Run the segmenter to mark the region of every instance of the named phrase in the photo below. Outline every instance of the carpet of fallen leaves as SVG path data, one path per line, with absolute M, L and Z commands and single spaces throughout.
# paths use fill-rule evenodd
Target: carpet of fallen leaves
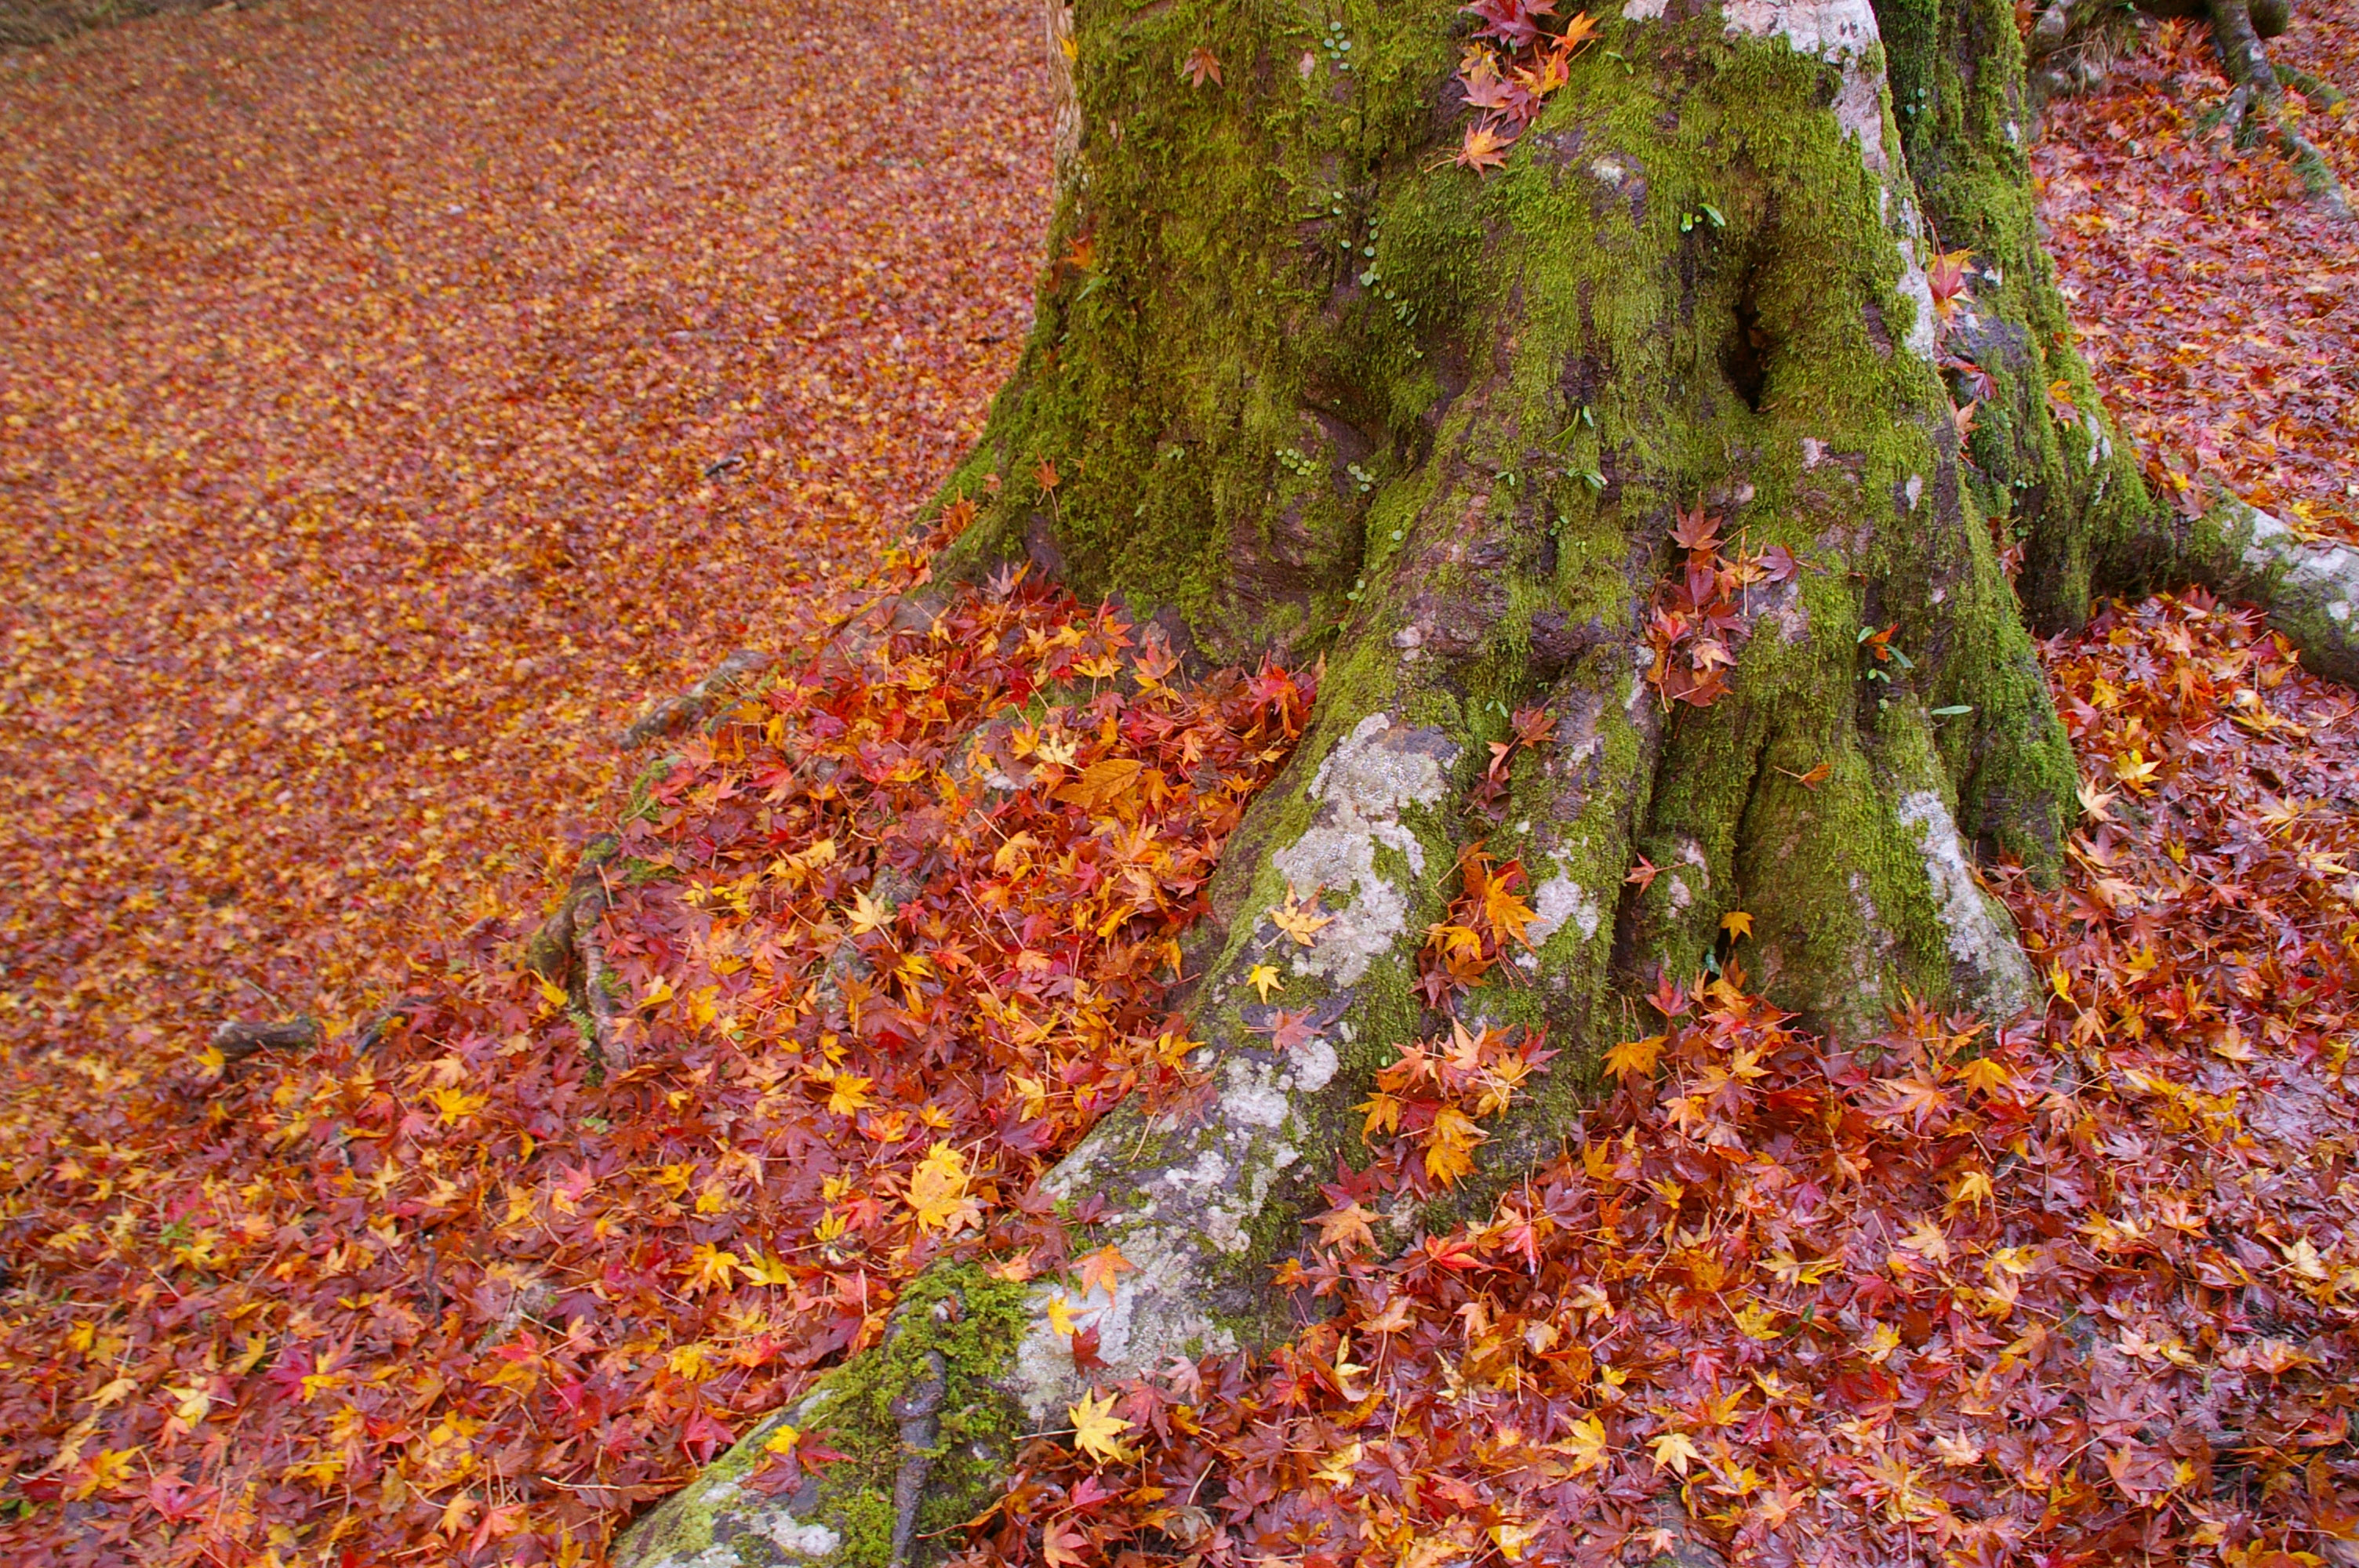
M 109 1100 L 46 1133 L 19 1127 L 7 1239 L 17 1279 L 0 1360 L 5 1457 L 23 1515 L 0 1539 L 45 1542 L 53 1561 L 253 1561 L 271 1550 L 375 1563 L 418 1545 L 471 1562 L 580 1562 L 634 1506 L 667 1490 L 836 1358 L 875 1341 L 900 1282 L 946 1249 L 1066 1263 L 1065 1229 L 1033 1195 L 1034 1178 L 1125 1092 L 1180 1092 L 1187 1042 L 1158 1007 L 1223 837 L 1291 746 L 1311 694 L 1280 670 L 1169 688 L 1175 660 L 1106 612 L 1017 582 L 963 597 L 935 624 L 854 656 L 828 636 L 644 783 L 619 835 L 604 953 L 621 1016 L 610 1048 L 642 1064 L 592 1083 L 582 1015 L 516 961 L 517 928 L 495 918 L 470 928 L 376 1043 L 350 1032 L 296 1061 L 206 1059 L 146 1080 L 83 1058 Z
M 2359 443 L 2359 232 L 2309 206 L 2287 162 L 2267 147 L 2238 154 L 2226 130 L 2204 130 L 2203 115 L 2228 94 L 2202 27 L 2166 24 L 2149 27 L 2146 45 L 2114 64 L 2104 92 L 2051 105 L 2047 135 L 2032 154 L 2048 238 L 2090 364 L 2114 419 L 2141 444 L 2151 473 L 2167 488 L 2190 487 L 2199 504 L 2209 479 L 2317 534 L 2359 541 L 2359 481 L 2351 459 Z M 2311 73 L 2346 94 L 2332 113 L 2288 92 L 2303 127 L 2350 190 L 2359 190 L 2359 30 L 2347 6 L 2304 1 L 2290 31 L 2267 44 L 2274 60 Z
M 0 824 L 0 1040 L 10 1098 L 0 1128 L 0 1557 L 46 1563 L 570 1563 L 882 1325 L 903 1281 L 945 1253 L 1118 1291 L 1125 1261 L 1038 1201 L 1031 1178 L 1122 1095 L 1198 1092 L 1164 995 L 1223 837 L 1299 732 L 1311 680 L 1274 668 L 1180 687 L 1168 653 L 1113 615 L 1016 579 L 958 598 L 931 627 L 828 635 L 821 615 L 861 572 L 923 576 L 881 537 L 963 438 L 1027 315 L 1021 283 L 1040 212 L 1029 13 L 712 7 L 342 10 L 287 5 L 148 24 L 3 61 L 0 374 L 8 656 L 0 725 L 18 805 Z M 1379 1216 L 1480 1163 L 1484 1127 L 1550 1059 L 1544 1042 L 1460 1029 L 1406 1050 L 1366 1106 L 1371 1163 L 1337 1178 L 1291 1276 L 1319 1324 L 1264 1360 L 1181 1364 L 1078 1405 L 971 1551 L 1036 1561 L 1613 1561 L 1696 1532 L 1757 1562 L 2347 1562 L 2359 1515 L 2349 1416 L 2359 1252 L 2348 1052 L 2359 768 L 2350 694 L 2310 679 L 2247 619 L 2197 596 L 2118 610 L 2046 656 L 2087 778 L 2071 881 L 2052 894 L 2003 878 L 2052 999 L 2007 1033 L 1919 1014 L 1847 1051 L 1804 1034 L 1725 975 L 1657 991 L 1660 1033 L 1624 1044 L 1580 1136 L 1478 1224 L 1381 1246 Z M 2270 165 L 2153 138 L 2168 177 L 2128 159 L 2142 120 L 2219 92 L 2183 40 L 2058 116 L 2048 209 L 2108 396 L 2133 432 L 2332 529 L 2350 404 L 2348 304 L 2286 280 L 2348 275 Z M 582 830 L 621 816 L 603 937 L 616 1071 L 599 1080 L 565 994 L 520 968 L 520 945 Z M 750 641 L 789 656 L 621 802 L 603 738 L 639 699 Z M 1513 949 L 1522 875 L 1471 849 L 1429 979 L 1443 997 Z M 227 1062 L 199 1049 L 217 1018 L 301 1010 L 331 1025 L 319 1050 Z M 2133 178 L 2212 203 L 2202 225 L 2080 205 Z M 2352 28 L 2280 44 L 2315 68 Z
M 0 58 L 0 739 L 13 800 L 0 825 L 0 1037 L 93 1045 L 115 1070 L 180 1052 L 201 1022 L 304 1011 L 339 1025 L 401 987 L 414 940 L 538 898 L 584 829 L 609 813 L 617 730 L 648 692 L 686 685 L 737 645 L 772 646 L 809 615 L 813 585 L 855 577 L 973 433 L 1025 331 L 1046 193 L 1035 26 L 1018 5 L 968 14 L 955 62 L 935 47 L 935 17 L 890 5 L 347 5 L 275 0 L 255 9 L 164 16 Z

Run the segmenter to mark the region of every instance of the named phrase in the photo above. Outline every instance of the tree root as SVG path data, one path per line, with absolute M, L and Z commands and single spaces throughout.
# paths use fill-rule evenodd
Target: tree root
M 896 1472 L 893 1491 L 894 1516 L 887 1568 L 908 1568 L 918 1534 L 919 1512 L 933 1466 L 933 1453 L 940 1440 L 940 1412 L 946 1395 L 948 1367 L 940 1351 L 927 1351 L 924 1359 L 927 1376 L 892 1401 L 891 1412 L 897 1422 L 903 1457 Z
M 283 1051 L 316 1048 L 324 1037 L 318 1021 L 307 1015 L 279 1022 L 225 1022 L 216 1028 L 210 1039 L 211 1047 L 220 1054 L 225 1064 L 234 1064 L 266 1051 Z
M 630 1056 L 619 1026 L 622 1011 L 604 985 L 605 966 L 596 929 L 610 903 L 605 869 L 619 848 L 619 838 L 610 834 L 598 836 L 583 847 L 575 872 L 559 903 L 525 946 L 525 967 L 550 984 L 565 986 L 569 1001 L 608 1071 L 627 1070 Z
M 2234 91 L 2216 116 L 2233 125 L 2236 146 L 2248 148 L 2267 138 L 2292 165 L 2314 205 L 2340 222 L 2353 222 L 2354 211 L 2336 177 L 2318 147 L 2295 129 L 2282 91 L 2281 73 L 2267 58 L 2256 17 L 2266 14 L 2250 0 L 2208 0 L 2206 9 L 2214 48 Z M 2316 103 L 2321 96 L 2304 86 L 2301 90 Z
M 2303 537 L 2280 519 L 2231 497 L 2208 513 L 2204 526 L 2217 532 L 2212 569 L 2196 574 L 2200 579 L 2227 595 L 2248 599 L 2262 610 L 2269 625 L 2297 647 L 2306 668 L 2327 678 L 2359 687 L 2359 547 Z
M 763 650 L 745 649 L 732 654 L 706 676 L 679 695 L 658 703 L 627 727 L 617 741 L 625 751 L 635 750 L 690 726 L 701 723 L 743 678 L 765 672 L 777 663 L 777 655 Z
M 2280 84 L 2301 93 L 2318 110 L 2331 114 L 2343 103 L 2345 95 L 2332 84 L 2310 72 L 2278 62 L 2274 69 Z

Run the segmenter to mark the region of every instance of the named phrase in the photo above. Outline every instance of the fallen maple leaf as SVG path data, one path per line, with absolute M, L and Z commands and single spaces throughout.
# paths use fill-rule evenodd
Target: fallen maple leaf
M 1136 1458 L 1136 1451 L 1125 1439 L 1136 1424 L 1117 1413 L 1113 1394 L 1085 1393 L 1080 1401 L 1067 1408 L 1076 1446 L 1097 1464 L 1131 1463 Z
M 1318 906 L 1319 893 L 1314 891 L 1308 903 L 1299 903 L 1297 893 L 1290 887 L 1284 905 L 1269 911 L 1269 918 L 1277 928 L 1304 948 L 1314 946 L 1319 932 L 1332 922 L 1336 916 L 1320 914 Z
M 1682 1476 L 1687 1476 L 1690 1464 L 1704 1457 L 1687 1434 L 1674 1429 L 1658 1435 L 1649 1444 L 1654 1465 L 1657 1469 L 1670 1468 Z
M 1939 254 L 1927 270 L 1928 282 L 1937 316 L 1945 323 L 1951 320 L 1965 290 L 1972 253 L 1965 249 Z
M 1460 167 L 1480 172 L 1504 167 L 1506 150 L 1513 146 L 1514 137 L 1503 135 L 1496 122 L 1487 120 L 1467 125 L 1462 145 L 1453 160 Z
M 1110 1298 L 1114 1295 L 1120 1274 L 1136 1271 L 1136 1266 L 1125 1257 L 1114 1245 L 1109 1243 L 1082 1259 L 1077 1267 L 1077 1278 L 1085 1290 L 1103 1290 Z
M 1087 766 L 1074 781 L 1054 791 L 1054 797 L 1093 812 L 1101 810 L 1132 788 L 1144 771 L 1144 763 L 1134 758 L 1106 758 Z
M 965 1155 L 947 1141 L 936 1141 L 910 1174 L 908 1189 L 908 1206 L 922 1228 L 954 1233 L 982 1222 L 982 1206 L 968 1194 L 969 1175 Z
M 1355 1200 L 1332 1208 L 1313 1217 L 1313 1223 L 1319 1227 L 1321 1245 L 1374 1250 L 1376 1243 L 1372 1226 L 1377 1216 Z
M 1668 1035 L 1656 1035 L 1618 1044 L 1606 1052 L 1604 1065 L 1607 1070 L 1625 1081 L 1648 1076 L 1653 1072 L 1668 1042 Z

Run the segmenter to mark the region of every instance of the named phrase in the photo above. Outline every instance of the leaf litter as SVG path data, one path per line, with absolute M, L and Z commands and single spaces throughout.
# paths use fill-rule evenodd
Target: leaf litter
M 856 572 L 923 579 L 923 552 L 878 556 L 883 521 L 968 434 L 1004 358 L 882 348 L 925 310 L 1016 330 L 1037 190 L 992 206 L 991 242 L 930 251 L 870 207 L 863 241 L 897 271 L 833 274 L 838 313 L 789 356 L 835 355 L 767 439 L 710 347 L 761 299 L 809 298 L 760 268 L 842 263 L 826 217 L 809 250 L 702 210 L 665 228 L 651 200 L 626 215 L 674 243 L 572 274 L 492 288 L 538 221 L 438 269 L 387 256 L 382 228 L 337 237 L 390 344 L 295 332 L 310 297 L 271 271 L 261 221 L 232 210 L 278 189 L 297 209 L 345 211 L 326 167 L 182 193 L 201 216 L 135 279 L 69 266 L 97 219 L 144 224 L 170 123 L 152 108 L 111 184 L 81 165 L 113 146 L 70 114 L 97 88 L 228 105 L 226 161 L 290 157 L 253 116 L 266 88 L 349 57 L 321 112 L 374 103 L 364 84 L 400 70 L 441 99 L 503 62 L 482 103 L 688 103 L 694 20 L 701 45 L 755 70 L 778 34 L 723 43 L 715 14 L 604 16 L 606 44 L 554 67 L 524 23 L 366 20 L 293 8 L 131 28 L 21 62 L 49 204 L 4 241 L 30 260 L 10 330 L 11 499 L 53 521 L 10 545 L 36 606 L 9 610 L 14 768 L 1 1541 L 52 1562 L 592 1561 L 628 1516 L 842 1356 L 875 1340 L 899 1284 L 946 1253 L 1118 1291 L 1127 1265 L 1031 1182 L 1119 1097 L 1198 1094 L 1192 1045 L 1163 1007 L 1223 833 L 1284 758 L 1314 690 L 1310 672 L 1228 672 L 1199 684 L 1149 634 L 1018 577 L 961 594 L 929 627 L 834 638 L 818 611 Z M 1805 1033 L 1744 989 L 1741 924 L 1731 963 L 1655 992 L 1657 1030 L 1603 1065 L 1608 1091 L 1562 1152 L 1474 1220 L 1400 1237 L 1379 1218 L 1479 1171 L 1493 1120 L 1554 1054 L 1538 1039 L 1459 1026 L 1407 1047 L 1362 1108 L 1368 1158 L 1331 1184 L 1282 1280 L 1302 1294 L 1306 1326 L 1261 1360 L 1180 1362 L 1076 1406 L 1072 1445 L 1038 1441 L 970 1555 L 1058 1562 L 1619 1561 L 1704 1538 L 1749 1562 L 2345 1561 L 2358 1523 L 2348 1372 L 2359 1256 L 2346 1062 L 2355 951 L 2350 695 L 2305 676 L 2248 617 L 2196 594 L 2111 610 L 2044 651 L 2084 773 L 2072 875 L 2051 893 L 1995 873 L 2047 979 L 2045 1011 L 1995 1033 L 1978 1022 L 1904 1011 L 1885 1038 L 1843 1049 Z M 520 892 L 565 868 L 552 821 L 596 816 L 610 764 L 580 737 L 658 669 L 754 636 L 789 657 L 709 733 L 675 744 L 625 805 L 598 977 L 636 1065 L 600 1080 L 562 991 L 520 965 Z M 1423 984 L 1445 1008 L 1520 939 L 1523 871 L 1468 849 Z M 595 346 L 517 357 L 582 310 L 657 329 L 571 435 L 520 419 L 531 390 Z M 778 158 L 909 114 L 969 74 L 883 90 L 824 74 L 730 102 L 808 116 Z M 227 1002 L 261 1016 L 283 993 L 328 1015 L 307 1054 L 234 1061 L 195 1049 Z M 2240 393 L 2155 396 L 2110 359 L 2099 376 L 2130 429 L 2182 452 Z M 780 29 L 814 59 L 909 23 L 897 12 L 829 13 Z M 2277 469 L 2332 523 L 2313 425 L 2286 425 Z M 831 196 L 907 192 L 886 137 Z M 185 342 L 179 378 L 110 407 L 105 387 Z M 304 696 L 319 663 L 367 725 L 314 739 L 338 706 Z M 672 158 L 731 121 L 648 116 Z M 431 358 L 439 414 L 402 409 L 397 376 Z M 1023 103 L 1001 98 L 995 148 L 1029 146 Z M 501 164 L 527 200 L 571 166 Z M 2227 196 L 2256 213 L 2279 199 L 2254 168 Z M 787 1440 L 788 1462 L 825 1464 L 825 1433 Z M 343 881 L 324 881 L 321 841 L 345 845 Z

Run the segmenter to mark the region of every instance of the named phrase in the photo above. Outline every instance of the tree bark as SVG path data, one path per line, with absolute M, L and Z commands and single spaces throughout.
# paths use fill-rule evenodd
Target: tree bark
M 1973 866 L 2000 855 L 2053 874 L 2077 779 L 2030 639 L 2079 622 L 2093 592 L 2195 577 L 2266 590 L 2302 580 L 2304 624 L 2347 670 L 2353 575 L 2231 505 L 2190 522 L 2155 505 L 2104 419 L 2035 233 L 2021 48 L 2004 0 L 1627 0 L 1495 173 L 1452 165 L 1468 112 L 1453 74 L 1473 23 L 1445 0 L 1348 5 L 1320 15 L 1260 0 L 1084 1 L 1071 14 L 1074 113 L 1034 334 L 980 444 L 944 490 L 984 505 L 937 575 L 976 578 L 1016 561 L 1130 604 L 1201 662 L 1325 658 L 1318 707 L 1296 758 L 1231 839 L 1185 1000 L 1217 1098 L 1188 1118 L 1116 1110 L 1064 1161 L 1049 1185 L 1113 1203 L 1112 1239 L 1139 1271 L 1094 1309 L 1107 1377 L 1283 1335 L 1289 1323 L 1267 1285 L 1318 1181 L 1361 1151 L 1354 1105 L 1397 1045 L 1444 1026 L 1416 989 L 1417 953 L 1475 838 L 1532 877 L 1531 950 L 1459 1006 L 1466 1022 L 1546 1027 L 1562 1056 L 1494 1135 L 1461 1201 L 1478 1204 L 1573 1128 L 1601 1052 L 1640 1029 L 1636 998 L 1730 957 L 1724 915 L 1751 916 L 1737 956 L 1767 995 L 1838 1033 L 1873 1031 L 1905 996 L 2005 1017 L 2033 999 L 2033 975 Z M 929 1538 L 890 1503 L 904 1454 L 781 1501 L 737 1488 L 767 1428 L 627 1538 L 622 1563 L 701 1563 L 704 1551 L 890 1562 Z M 1735 660 L 1716 701 L 1669 701 L 1649 629 L 1689 570 L 1699 514 L 1730 557 L 1799 565 L 1743 586 L 1721 635 Z M 946 1364 L 1006 1418 L 965 1414 L 961 1431 L 1056 1429 L 1081 1386 L 1038 1289 L 985 1357 Z M 1549 715 L 1490 812 L 1470 802 L 1518 708 Z M 1928 268 L 1958 249 L 1973 259 L 1943 327 Z M 1272 917 L 1315 897 L 1331 921 L 1305 946 Z M 1983 390 L 1972 435 L 1962 441 L 1948 376 Z M 938 1353 L 920 1321 L 895 1354 L 914 1368 Z M 2022 546 L 2020 602 L 1999 564 L 2004 544 Z M 1246 977 L 1268 964 L 1285 985 L 1266 1005 Z M 1279 1008 L 1311 1032 L 1277 1048 Z M 986 1287 L 944 1275 L 926 1300 Z

